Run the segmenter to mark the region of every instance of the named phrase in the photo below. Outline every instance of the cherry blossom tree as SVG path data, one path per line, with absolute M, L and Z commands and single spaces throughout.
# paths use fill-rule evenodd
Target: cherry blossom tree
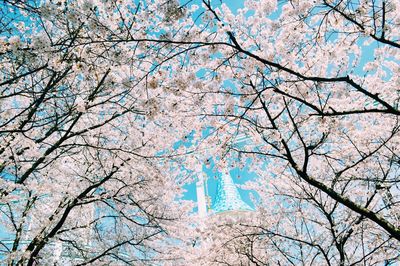
M 205 163 L 212 159 L 220 172 L 230 168 L 231 162 L 240 158 L 259 177 L 244 186 L 258 193 L 255 204 L 259 209 L 248 218 L 228 215 L 212 220 L 200 246 L 206 250 L 199 259 L 227 265 L 252 263 L 256 265 L 316 264 L 325 265 L 389 264 L 399 260 L 400 223 L 399 218 L 399 90 L 399 4 L 394 1 L 245 1 L 243 8 L 233 10 L 225 3 L 204 0 L 197 6 L 192 6 L 187 12 L 200 21 L 187 27 L 182 23 L 177 23 L 168 30 L 171 50 L 186 47 L 196 49 L 188 53 L 188 64 L 170 64 L 177 77 L 164 82 L 161 87 L 173 88 L 194 102 L 187 112 L 198 119 L 195 136 L 199 160 Z M 247 135 L 247 141 L 238 144 L 236 139 Z
M 9 265 L 35 265 L 58 259 L 73 264 L 104 264 L 237 265 L 245 264 L 264 265 L 379 265 L 399 260 L 400 241 L 399 118 L 400 6 L 398 1 L 335 0 L 243 1 L 243 8 L 233 8 L 229 2 L 205 0 L 187 1 L 78 1 L 2 1 L 1 11 L 0 152 L 2 223 L 10 234 L 12 244 L 2 243 L 2 251 Z M 181 184 L 193 180 L 211 160 L 217 171 L 227 171 L 234 163 L 248 167 L 257 177 L 243 185 L 254 193 L 255 212 L 219 214 L 204 220 L 190 218 L 191 205 L 182 200 Z M 192 144 L 172 147 L 178 141 Z
M 9 265 L 47 265 L 53 262 L 59 265 L 114 264 L 152 264 L 166 248 L 162 240 L 169 228 L 176 226 L 177 220 L 187 214 L 191 205 L 181 200 L 182 193 L 177 175 L 167 175 L 170 166 L 156 158 L 156 153 L 168 149 L 173 142 L 180 139 L 179 119 L 172 120 L 175 110 L 158 119 L 162 114 L 161 102 L 152 91 L 157 84 L 150 74 L 155 66 L 152 61 L 160 50 L 144 41 L 129 41 L 134 30 L 139 38 L 144 38 L 146 28 L 154 26 L 143 22 L 149 8 L 139 4 L 110 1 L 97 2 L 85 1 L 29 1 L 1 1 L 1 38 L 0 155 L 1 259 Z

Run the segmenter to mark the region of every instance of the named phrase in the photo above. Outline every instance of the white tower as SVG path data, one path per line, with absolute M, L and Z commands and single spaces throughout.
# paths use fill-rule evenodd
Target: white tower
M 204 177 L 201 173 L 201 175 L 199 175 L 199 179 L 197 183 L 196 183 L 197 205 L 198 203 L 198 213 L 200 217 L 205 217 L 207 214 L 206 199 L 205 190 Z

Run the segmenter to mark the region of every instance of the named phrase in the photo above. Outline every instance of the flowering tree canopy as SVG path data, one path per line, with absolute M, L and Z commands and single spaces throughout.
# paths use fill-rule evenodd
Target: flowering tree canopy
M 102 1 L 98 0 L 50 1 L 2 1 L 0 14 L 0 91 L 0 208 L 1 212 L 0 257 L 10 265 L 30 265 L 52 263 L 124 265 L 141 264 L 196 265 L 387 265 L 400 259 L 400 108 L 400 5 L 399 1 L 335 0 L 245 0 L 238 9 L 230 1 L 204 0 Z M 235 160 L 257 176 L 243 186 L 254 193 L 255 212 L 217 214 L 204 220 L 195 218 L 191 203 L 184 200 L 182 186 L 195 180 L 203 164 L 210 164 L 217 171 L 227 171 Z

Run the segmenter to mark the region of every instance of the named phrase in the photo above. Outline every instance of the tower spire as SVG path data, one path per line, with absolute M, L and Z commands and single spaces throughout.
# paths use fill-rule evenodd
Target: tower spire
M 228 211 L 250 211 L 255 210 L 244 202 L 236 186 L 231 177 L 229 173 L 223 173 L 221 177 L 217 180 L 217 190 L 216 199 L 212 207 L 213 211 L 217 213 Z

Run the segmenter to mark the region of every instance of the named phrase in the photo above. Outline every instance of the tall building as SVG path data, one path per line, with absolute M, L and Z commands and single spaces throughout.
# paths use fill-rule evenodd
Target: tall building
M 253 211 L 254 209 L 243 200 L 238 190 L 238 189 L 229 173 L 223 173 L 222 176 L 217 179 L 217 191 L 210 209 L 207 211 L 206 200 L 209 195 L 206 195 L 205 188 L 207 188 L 207 184 L 203 177 L 200 177 L 196 185 L 198 209 L 199 216 L 202 217 L 206 216 L 208 214 L 216 214 L 225 212 L 238 211 Z
M 247 203 L 243 201 L 237 187 L 236 186 L 231 177 L 228 173 L 223 173 L 221 177 L 217 181 L 217 192 L 211 209 L 212 209 L 213 213 L 219 213 L 229 211 L 253 211 L 254 209 L 247 204 Z

